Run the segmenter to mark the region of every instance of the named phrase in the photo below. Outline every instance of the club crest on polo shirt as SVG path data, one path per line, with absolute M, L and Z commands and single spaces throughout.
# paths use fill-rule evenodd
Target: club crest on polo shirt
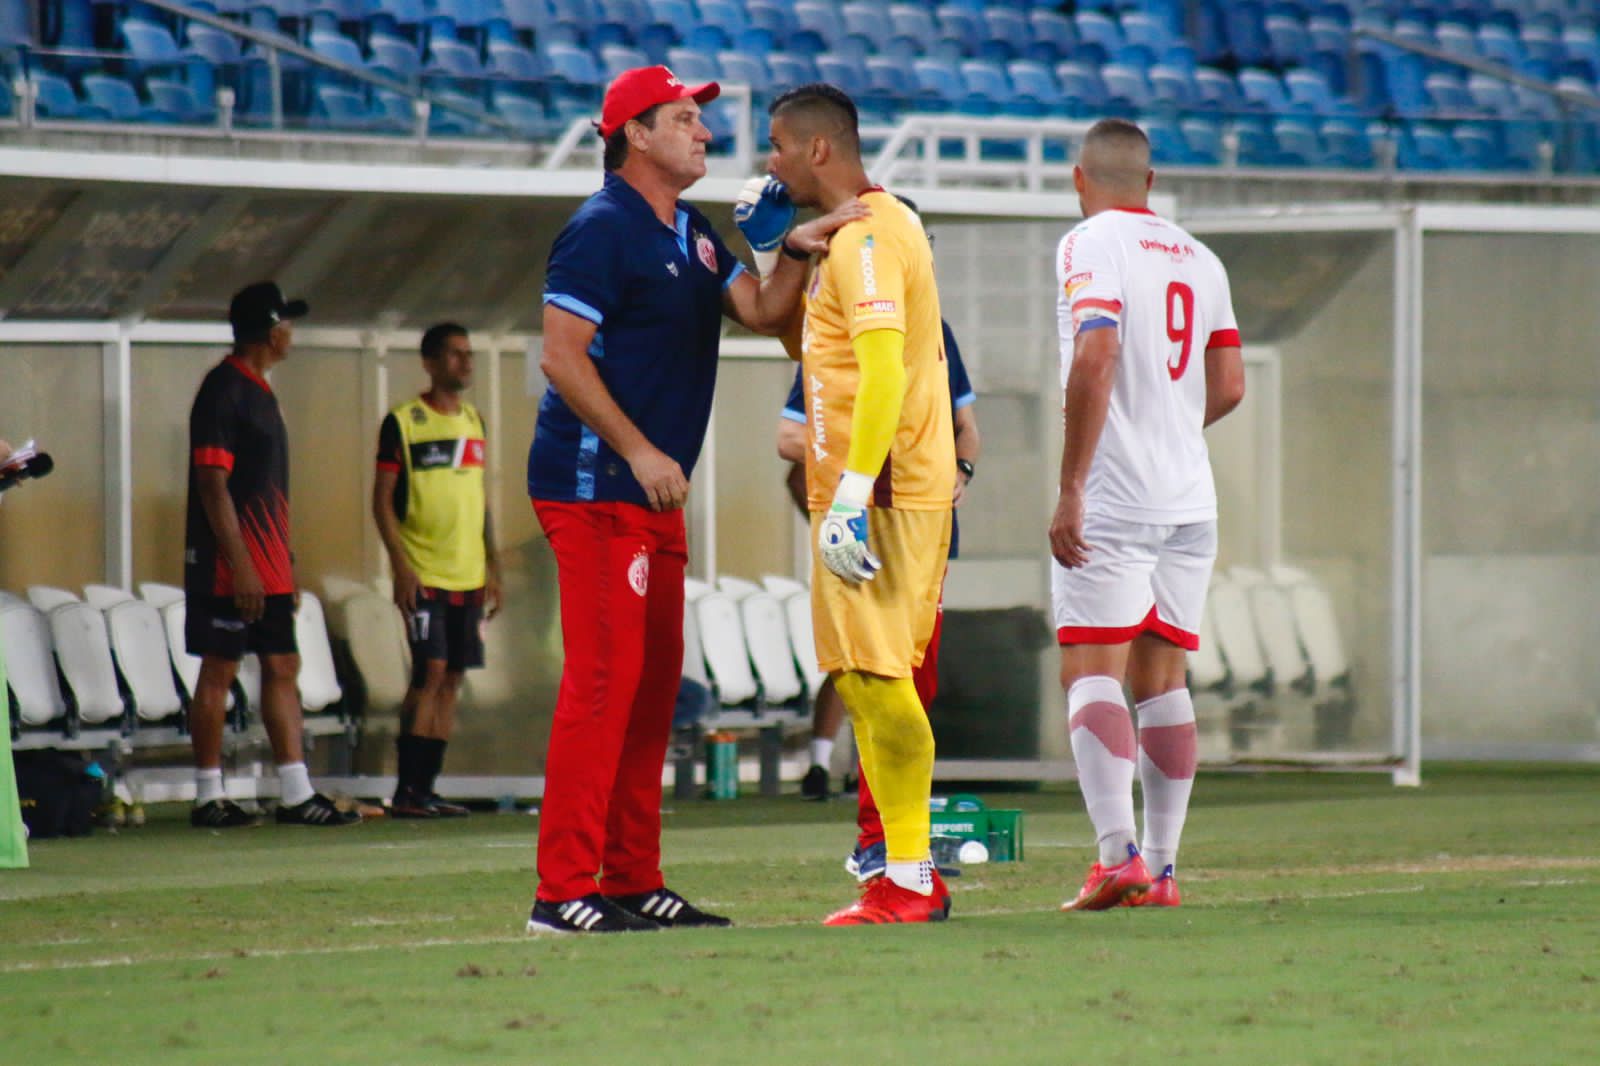
M 640 548 L 632 560 L 627 571 L 628 582 L 633 591 L 640 597 L 644 597 L 648 591 L 649 569 L 649 557 L 647 552 L 644 548 Z
M 695 237 L 695 245 L 697 254 L 700 261 L 711 273 L 717 273 L 717 259 L 715 247 L 709 237 L 704 234 L 696 232 Z

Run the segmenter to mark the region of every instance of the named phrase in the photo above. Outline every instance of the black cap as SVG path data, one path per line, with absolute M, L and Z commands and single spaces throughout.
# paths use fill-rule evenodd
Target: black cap
M 230 304 L 229 320 L 236 342 L 263 339 L 280 321 L 302 317 L 309 311 L 309 305 L 302 299 L 286 300 L 276 282 L 265 281 L 249 285 L 235 294 Z

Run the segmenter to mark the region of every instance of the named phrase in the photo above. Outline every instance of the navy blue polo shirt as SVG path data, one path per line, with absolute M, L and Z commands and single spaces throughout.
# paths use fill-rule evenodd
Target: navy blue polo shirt
M 607 173 L 603 188 L 584 202 L 556 238 L 548 263 L 543 301 L 590 321 L 599 327 L 588 352 L 611 397 L 651 443 L 678 462 L 686 477 L 692 475 L 708 425 L 717 368 L 723 293 L 743 269 L 700 211 L 679 201 L 674 227 L 664 226 L 641 195 L 617 175 Z M 542 401 L 528 463 L 528 490 L 531 498 L 564 502 L 619 501 L 649 506 L 626 461 L 584 424 L 552 386 Z
M 953 413 L 975 402 L 976 396 L 965 368 L 957 342 L 947 322 L 942 321 L 943 335 Z M 802 424 L 807 422 L 803 392 L 802 370 L 797 367 L 791 389 L 781 414 L 782 418 Z M 952 559 L 958 557 L 959 535 L 958 524 L 953 514 L 950 550 L 948 557 Z

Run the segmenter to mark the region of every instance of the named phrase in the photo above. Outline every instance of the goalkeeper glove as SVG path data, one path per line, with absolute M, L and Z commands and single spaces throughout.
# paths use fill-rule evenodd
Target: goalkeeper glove
M 734 210 L 734 220 L 755 254 L 757 266 L 763 277 L 771 273 L 776 263 L 779 249 L 794 220 L 797 209 L 783 184 L 770 176 L 757 176 L 748 180 L 740 191 Z
M 818 533 L 819 549 L 824 563 L 831 572 L 847 582 L 854 584 L 873 579 L 882 565 L 867 547 L 868 525 L 866 511 L 866 503 L 873 484 L 872 477 L 847 471 L 843 475 L 829 511 L 823 517 Z

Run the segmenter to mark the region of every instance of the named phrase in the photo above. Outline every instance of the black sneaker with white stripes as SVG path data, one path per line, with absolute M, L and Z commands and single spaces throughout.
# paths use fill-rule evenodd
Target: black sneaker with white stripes
M 354 810 L 341 810 L 329 799 L 320 793 L 314 793 L 310 798 L 294 806 L 279 806 L 276 811 L 276 821 L 280 824 L 289 824 L 328 827 L 353 825 L 362 821 L 360 813 Z
M 526 927 L 529 934 L 606 933 L 653 931 L 661 928 L 657 923 L 640 918 L 617 906 L 597 892 L 574 900 L 555 902 L 539 900 L 534 903 Z
M 259 820 L 232 801 L 224 798 L 212 800 L 192 807 L 190 815 L 191 826 L 199 828 L 217 829 L 255 826 L 259 824 Z
M 608 901 L 633 915 L 650 921 L 663 928 L 680 927 L 726 927 L 732 925 L 731 919 L 706 912 L 696 907 L 674 891 L 664 887 L 653 891 L 629 896 L 607 897 Z

